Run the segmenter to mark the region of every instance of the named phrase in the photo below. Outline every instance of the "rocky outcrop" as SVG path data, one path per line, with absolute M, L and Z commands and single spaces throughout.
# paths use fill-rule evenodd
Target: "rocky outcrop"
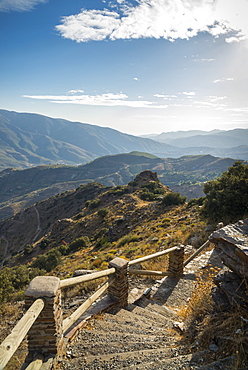
M 223 263 L 238 275 L 242 278 L 248 279 L 248 217 L 247 219 L 240 221 L 235 224 L 231 224 L 224 227 L 212 233 L 210 237 L 210 241 L 214 243 L 216 248 Z

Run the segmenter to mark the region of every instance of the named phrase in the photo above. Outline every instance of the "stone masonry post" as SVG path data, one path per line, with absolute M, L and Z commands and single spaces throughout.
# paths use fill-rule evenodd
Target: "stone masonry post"
M 115 258 L 109 262 L 109 268 L 113 268 L 113 266 L 116 270 L 112 284 L 109 286 L 108 290 L 108 294 L 114 298 L 118 301 L 118 306 L 121 307 L 125 307 L 128 303 L 128 261 L 118 257 Z
M 183 271 L 184 265 L 183 267 L 184 259 L 184 246 L 179 246 L 175 251 L 170 253 L 169 256 L 169 261 L 168 272 L 172 273 L 172 275 L 178 277 L 182 275 L 183 275 Z
M 59 359 L 63 352 L 63 348 L 64 340 L 63 342 L 62 321 L 61 296 L 60 283 L 60 279 L 52 276 L 36 276 L 30 283 L 25 293 L 25 305 L 28 309 L 34 301 L 38 298 L 44 299 L 45 305 L 42 311 L 28 333 L 28 345 L 29 353 L 27 359 L 31 361 L 35 353 L 41 353 L 45 356 L 51 355 L 57 359 Z

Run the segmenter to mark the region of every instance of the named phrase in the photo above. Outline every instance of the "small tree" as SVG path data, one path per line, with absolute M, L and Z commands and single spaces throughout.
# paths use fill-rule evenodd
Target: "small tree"
M 171 192 L 167 194 L 163 197 L 162 204 L 164 206 L 177 205 L 184 204 L 187 198 L 181 195 L 180 193 Z
M 236 221 L 240 218 L 245 218 L 248 214 L 248 166 L 239 161 L 236 161 L 233 166 L 228 169 L 228 171 L 224 172 L 221 177 L 215 180 L 207 182 L 204 186 L 204 192 L 206 195 L 201 212 L 203 216 L 212 221 L 224 220 L 228 222 L 232 221 Z

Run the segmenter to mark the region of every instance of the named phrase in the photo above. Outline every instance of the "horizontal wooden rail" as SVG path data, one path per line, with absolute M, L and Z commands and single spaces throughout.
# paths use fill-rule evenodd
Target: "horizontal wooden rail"
M 13 355 L 16 350 L 35 321 L 44 307 L 45 304 L 43 299 L 40 298 L 35 301 L 27 311 L 23 317 L 21 318 L 13 329 L 10 335 L 4 340 L 0 346 L 0 370 L 4 369 L 5 366 Z
M 210 242 L 208 239 L 203 245 L 196 250 L 196 252 L 195 252 L 185 261 L 183 265 L 184 267 L 190 262 L 199 254 L 200 254 L 200 252 L 210 244 Z
M 90 297 L 75 311 L 68 317 L 67 318 L 63 320 L 63 332 L 65 333 L 76 321 L 92 304 L 93 303 L 107 290 L 112 281 L 111 277 L 107 282 L 106 282 Z
M 139 275 L 143 275 L 160 276 L 172 276 L 173 274 L 169 272 L 156 271 L 148 270 L 142 270 L 130 269 L 129 272 L 129 274 Z
M 100 271 L 86 275 L 75 277 L 70 278 L 66 279 L 60 281 L 60 287 L 62 288 L 72 286 L 77 284 L 86 282 L 94 280 L 100 278 L 109 276 L 115 273 L 115 268 L 111 268 L 101 271 Z
M 154 258 L 159 257 L 163 255 L 168 254 L 176 250 L 177 250 L 178 247 L 173 247 L 166 250 L 159 252 L 143 257 L 133 260 L 132 259 L 129 263 L 129 267 L 130 266 L 147 261 Z

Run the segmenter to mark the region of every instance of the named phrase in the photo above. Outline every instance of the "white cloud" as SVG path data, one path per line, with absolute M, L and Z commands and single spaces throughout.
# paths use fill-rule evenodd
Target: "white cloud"
M 153 38 L 163 38 L 172 41 L 179 39 L 188 39 L 195 36 L 200 32 L 207 32 L 216 37 L 227 34 L 226 42 L 231 42 L 243 40 L 248 34 L 248 24 L 244 15 L 248 13 L 248 0 L 143 0 L 139 0 L 135 6 L 123 0 L 116 0 L 111 2 L 110 10 L 88 10 L 82 9 L 79 14 L 63 17 L 60 25 L 55 26 L 57 30 L 63 37 L 80 42 L 85 42 L 91 40 L 97 41 L 107 39 L 113 40 L 120 39 Z
M 161 98 L 165 99 L 166 100 L 170 100 L 175 99 L 178 97 L 175 95 L 171 95 L 159 94 L 155 94 L 154 97 Z
M 29 11 L 33 9 L 37 4 L 41 3 L 45 3 L 48 1 L 46 0 L 0 0 L 0 12 L 19 11 L 21 12 L 25 11 Z
M 139 78 L 136 77 L 132 78 L 136 81 L 139 81 Z
M 211 103 L 212 102 L 222 101 L 228 97 L 225 96 L 219 96 L 221 97 L 215 96 L 209 96 L 208 99 Z
M 107 107 L 122 106 L 136 108 L 147 108 L 164 109 L 168 107 L 167 105 L 160 105 L 155 102 L 151 101 L 143 100 L 128 100 L 128 95 L 121 93 L 117 94 L 111 93 L 105 93 L 107 94 L 95 95 L 74 95 L 70 96 L 66 95 L 61 95 L 57 96 L 53 95 L 23 95 L 23 97 L 32 99 L 41 100 L 48 100 L 53 103 L 74 104 L 86 105 L 95 106 L 109 106 Z
M 197 94 L 194 92 L 182 92 L 183 95 L 190 96 L 194 96 Z
M 190 61 L 196 62 L 200 62 L 201 63 L 206 62 L 210 62 L 215 61 L 215 59 L 209 58 L 210 59 L 203 58 L 201 59 L 193 59 Z
M 223 78 L 221 79 L 217 79 L 212 82 L 214 83 L 218 83 L 228 81 L 232 81 L 235 79 L 233 78 Z
M 75 90 L 72 90 L 68 91 L 68 94 L 73 94 L 71 95 L 79 93 L 84 93 L 84 91 L 79 89 Z

